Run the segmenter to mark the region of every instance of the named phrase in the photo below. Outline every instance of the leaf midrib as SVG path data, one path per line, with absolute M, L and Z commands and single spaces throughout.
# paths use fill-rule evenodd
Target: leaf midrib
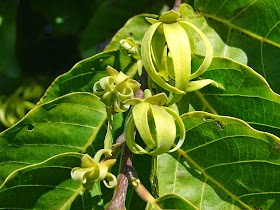
M 218 22 L 222 23 L 226 25 L 230 28 L 232 28 L 236 30 L 241 32 L 242 33 L 251 37 L 261 42 L 264 42 L 273 46 L 280 48 L 280 44 L 266 38 L 268 36 L 264 37 L 260 36 L 242 28 L 234 24 L 229 20 L 218 17 L 214 15 L 208 14 L 203 12 L 199 12 L 197 13 L 209 19 L 212 19 Z M 268 32 L 267 36 L 269 34 Z
M 253 138 L 264 142 L 269 144 L 268 142 L 260 138 L 258 138 L 254 136 L 243 134 L 241 135 L 235 135 L 225 136 L 221 138 L 216 139 L 215 141 L 211 141 L 200 145 L 185 151 L 187 153 L 193 151 L 202 147 L 216 143 L 220 141 L 222 141 L 229 138 L 244 137 Z M 197 125 L 199 126 L 195 126 L 198 127 L 202 124 Z M 194 126 L 193 128 L 195 128 Z
M 198 170 L 202 173 L 205 178 L 205 180 L 209 180 L 231 197 L 232 199 L 236 201 L 240 204 L 247 209 L 251 209 L 250 207 L 243 202 L 236 196 L 228 190 L 220 183 L 216 180 L 207 174 L 203 168 L 201 167 L 181 149 L 178 149 L 177 152 L 182 156 L 192 165 Z

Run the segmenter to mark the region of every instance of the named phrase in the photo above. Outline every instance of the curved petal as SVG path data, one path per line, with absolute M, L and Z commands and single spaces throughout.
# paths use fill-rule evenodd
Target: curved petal
M 151 108 L 154 119 L 155 124 L 156 140 L 157 146 L 156 144 L 156 149 L 148 153 L 151 155 L 157 155 L 162 154 L 166 152 L 170 149 L 174 142 L 176 137 L 176 126 L 173 117 L 167 112 L 163 106 L 151 105 Z
M 102 89 L 101 84 L 100 86 L 100 81 L 96 82 L 93 86 L 93 93 L 98 96 L 101 96 L 106 93 L 106 91 Z
M 152 60 L 151 43 L 153 36 L 157 29 L 162 23 L 160 22 L 156 22 L 156 23 L 150 26 L 150 27 L 145 34 L 143 38 L 141 50 L 141 53 L 143 64 L 148 74 L 155 83 L 156 83 L 163 88 L 172 92 L 179 94 L 185 94 L 185 92 L 179 89 L 168 84 L 162 77 L 158 75 L 158 73 L 155 68 Z
M 209 79 L 202 79 L 204 80 L 191 81 L 186 88 L 185 92 L 191 92 L 196 91 L 203 88 L 204 87 L 210 84 L 212 84 L 219 88 L 223 89 L 223 86 L 222 85 L 218 83 L 213 80 Z
M 98 162 L 96 162 L 87 154 L 85 154 L 81 159 L 81 167 L 83 168 L 87 168 L 95 166 L 97 163 Z
M 203 62 L 196 72 L 195 71 L 192 75 L 191 73 L 190 79 L 193 79 L 199 76 L 205 72 L 209 67 L 212 61 L 213 57 L 213 49 L 211 44 L 209 40 L 205 34 L 193 24 L 189 22 L 185 21 L 179 21 L 179 23 L 186 31 L 189 30 L 188 26 L 195 30 L 202 39 L 205 45 L 205 57 Z
M 125 135 L 126 143 L 128 147 L 133 153 L 138 154 L 147 154 L 147 151 L 145 150 L 139 145 L 135 142 L 134 131 L 135 126 L 132 115 L 131 113 L 130 116 L 128 116 L 125 127 Z
M 104 90 L 107 90 L 105 91 L 109 92 L 113 91 L 113 87 L 112 89 L 111 84 L 113 84 L 114 80 L 115 79 L 111 76 L 107 76 L 103 78 L 102 78 L 99 80 L 101 88 Z
M 112 150 L 110 149 L 100 149 L 95 155 L 93 159 L 94 162 L 98 164 L 100 161 L 102 155 L 106 155 L 104 156 L 108 157 L 112 156 Z
M 177 150 L 181 147 L 185 140 L 185 127 L 182 120 L 178 114 L 174 111 L 171 109 L 167 107 L 165 107 L 166 111 L 172 115 L 172 117 L 176 120 L 180 130 L 180 136 L 177 144 L 173 149 L 169 150 L 169 152 L 173 152 Z
M 91 171 L 93 169 L 91 168 L 84 168 L 76 167 L 72 169 L 71 172 L 71 176 L 73 180 L 80 183 L 85 184 L 87 180 L 85 174 Z
M 132 114 L 134 121 L 136 127 L 140 136 L 147 146 L 147 147 L 151 149 L 155 147 L 156 145 L 154 138 L 152 135 L 150 128 L 149 117 L 149 112 L 151 108 L 151 106 L 149 103 L 145 102 L 138 104 L 132 109 Z
M 115 175 L 111 173 L 108 172 L 106 175 L 107 182 L 106 180 L 103 180 L 104 185 L 108 188 L 112 188 L 116 187 L 117 183 L 117 179 Z
M 99 165 L 99 175 L 97 179 L 95 180 L 96 182 L 99 181 L 104 180 L 107 175 L 109 169 L 116 163 L 116 159 L 110 159 L 108 160 L 107 160 L 103 162 L 102 161 Z
M 175 87 L 179 89 L 184 91 L 185 87 L 189 83 L 191 71 L 191 52 L 189 40 L 188 36 L 186 32 L 182 26 L 176 22 L 177 23 L 167 24 L 163 24 L 163 28 L 167 44 L 172 57 L 173 65 L 174 69 Z

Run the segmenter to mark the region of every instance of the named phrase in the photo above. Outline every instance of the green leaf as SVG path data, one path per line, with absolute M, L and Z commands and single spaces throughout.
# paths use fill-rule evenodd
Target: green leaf
M 279 64 L 279 60 L 274 57 L 280 54 L 279 18 L 280 18 L 279 12 L 280 2 L 276 0 L 267 1 L 263 0 L 257 0 L 253 1 L 245 0 L 244 1 L 234 0 L 229 1 L 225 0 L 212 2 L 201 0 L 195 1 L 195 7 L 199 14 L 207 18 L 207 22 L 216 30 L 227 44 L 233 46 L 238 47 L 244 50 L 248 57 L 248 65 L 265 77 L 275 91 L 279 93 L 280 91 L 280 87 L 278 83 L 280 77 Z
M 53 157 L 45 161 L 22 168 L 13 173 L 11 178 L 7 181 L 0 192 L 0 207 L 6 209 L 18 208 L 27 209 L 32 209 L 36 207 L 39 209 L 50 209 L 50 200 L 52 201 L 51 208 L 60 209 L 64 206 L 69 206 L 75 198 L 83 189 L 81 185 L 74 182 L 73 180 L 69 179 L 69 174 L 73 166 L 79 164 L 80 160 L 79 153 L 65 153 Z
M 169 194 L 173 194 L 181 196 L 189 203 L 199 209 L 277 209 L 280 204 L 280 179 L 276 178 L 280 176 L 280 139 L 273 135 L 255 130 L 243 121 L 235 118 L 210 114 L 203 112 L 190 112 L 182 116 L 186 129 L 186 134 L 187 138 L 183 146 L 175 153 L 159 155 L 156 161 L 154 177 L 157 181 L 157 192 L 160 197 Z
M 95 95 L 88 93 L 73 93 L 61 97 L 36 107 L 32 110 L 20 121 L 14 126 L 0 134 L 0 207 L 5 209 L 18 208 L 59 209 L 64 209 L 71 204 L 83 189 L 81 185 L 76 183 L 71 179 L 70 172 L 73 167 L 80 165 L 80 153 L 89 152 L 94 152 L 102 147 L 106 128 L 104 124 L 107 118 L 105 106 Z
M 110 43 L 106 47 L 103 51 L 117 50 L 120 48 L 119 43 L 121 39 L 125 39 L 128 37 L 132 37 L 136 42 L 141 43 L 144 35 L 146 31 L 147 31 L 151 24 L 144 18 L 147 17 L 151 18 L 155 18 L 159 17 L 157 15 L 147 14 L 141 14 L 135 16 L 128 20 L 124 26 L 118 31 L 112 39 Z
M 64 74 L 57 77 L 48 89 L 38 104 L 43 104 L 56 98 L 72 92 L 92 92 L 94 83 L 98 81 L 102 77 L 106 76 L 106 67 L 109 65 L 113 67 L 119 71 L 122 71 L 132 76 L 136 73 L 137 69 L 137 65 L 134 59 L 126 55 L 119 51 L 110 51 L 97 54 L 89 58 L 83 60 L 77 63 L 71 70 Z
M 263 77 L 248 67 L 225 58 L 214 58 L 212 63 L 208 70 L 201 76 L 204 78 L 211 79 L 222 85 L 225 89 L 219 89 L 213 86 L 209 86 L 187 96 L 190 98 L 191 103 L 196 110 L 203 110 L 222 115 L 232 116 L 244 120 L 252 126 L 257 129 L 269 132 L 274 134 L 280 137 L 280 96 L 272 91 Z
M 198 27 L 207 37 L 211 43 L 212 44 L 214 56 L 228 57 L 238 62 L 245 64 L 247 64 L 247 57 L 243 50 L 235 47 L 233 47 L 223 41 L 218 33 L 211 27 L 210 27 L 206 21 L 205 17 L 202 16 L 195 13 L 192 7 L 186 4 L 182 4 L 180 7 L 180 11 L 182 14 L 182 18 L 187 21 L 192 23 Z M 195 31 L 191 30 L 187 32 L 191 41 L 192 47 L 194 54 L 199 55 L 205 55 L 205 48 L 204 43 L 201 37 Z
M 156 205 L 151 203 L 148 203 L 146 207 L 146 210 L 150 210 L 169 209 L 183 210 L 190 209 L 198 209 L 190 203 L 189 204 L 186 200 L 179 196 L 174 194 L 168 194 L 161 197 L 156 200 Z

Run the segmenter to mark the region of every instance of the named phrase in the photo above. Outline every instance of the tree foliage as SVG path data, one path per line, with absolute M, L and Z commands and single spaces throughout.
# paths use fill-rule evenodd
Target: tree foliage
M 153 14 L 140 14 L 129 19 L 102 51 L 75 64 L 71 70 L 57 77 L 49 87 L 36 106 L 17 123 L 0 134 L 0 208 L 7 209 L 174 209 L 278 209 L 280 205 L 280 182 L 278 178 L 280 169 L 280 100 L 278 61 L 275 57 L 279 54 L 280 39 L 278 27 L 280 3 L 274 0 L 240 1 L 235 0 L 214 2 L 196 0 L 193 5 L 181 4 L 178 12 L 167 12 L 160 16 Z M 189 40 L 189 46 L 185 44 L 186 36 Z M 106 188 L 115 186 L 115 190 Z

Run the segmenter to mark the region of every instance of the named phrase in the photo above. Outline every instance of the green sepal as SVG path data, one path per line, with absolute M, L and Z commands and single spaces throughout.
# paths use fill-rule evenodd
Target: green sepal
M 153 18 L 146 17 L 145 20 L 146 18 L 147 22 L 149 22 L 151 24 L 157 23 L 159 21 Z
M 165 12 L 159 17 L 159 21 L 165 23 L 169 24 L 177 22 L 178 18 L 179 19 L 181 15 L 179 12 L 172 10 Z
M 147 91 L 151 92 L 149 91 L 151 90 L 147 89 L 145 91 L 145 97 L 144 99 L 136 98 L 128 99 L 123 102 L 130 105 L 134 105 L 134 106 L 140 103 L 145 102 L 156 105 L 158 105 L 162 106 L 166 104 L 168 99 L 168 98 L 165 93 L 161 93 L 154 95 L 147 94 Z

